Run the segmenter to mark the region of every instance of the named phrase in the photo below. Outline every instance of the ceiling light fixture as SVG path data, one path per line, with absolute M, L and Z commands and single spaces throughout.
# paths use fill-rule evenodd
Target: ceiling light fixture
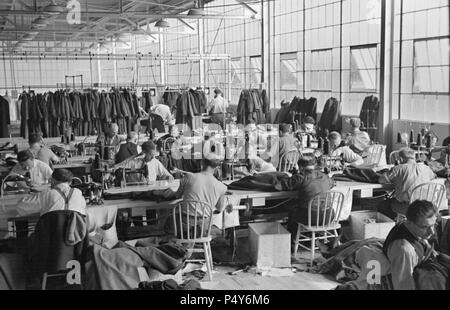
M 170 26 L 170 25 L 166 20 L 162 19 L 161 19 L 155 23 L 155 27 L 160 28 L 169 28 Z
M 198 7 L 198 2 L 196 1 L 194 1 L 194 8 L 190 9 L 187 14 L 189 16 L 203 16 L 205 13 L 204 9 Z
M 65 9 L 62 6 L 55 3 L 55 0 L 52 0 L 50 4 L 44 8 L 44 12 L 50 15 L 57 15 L 63 13 Z

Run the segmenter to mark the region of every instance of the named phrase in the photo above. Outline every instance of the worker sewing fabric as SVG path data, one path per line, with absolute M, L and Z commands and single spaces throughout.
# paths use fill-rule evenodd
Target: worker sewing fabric
M 416 201 L 409 206 L 406 214 L 407 220 L 398 224 L 391 230 L 384 243 L 383 247 L 383 251 L 390 263 L 390 273 L 392 284 L 394 290 L 412 290 L 416 289 L 414 274 L 415 268 L 437 255 L 429 241 L 434 236 L 438 210 L 431 202 L 425 201 Z
M 34 158 L 34 157 L 30 150 L 25 150 L 18 153 L 18 157 L 17 158 L 19 163 L 14 166 L 8 176 L 18 175 L 22 177 L 29 178 L 29 181 L 24 181 L 26 180 L 16 182 L 20 188 L 30 188 L 34 190 L 41 190 L 47 186 L 51 177 L 53 171 L 48 165 L 41 161 Z
M 118 164 L 113 167 L 117 170 L 121 168 L 134 170 L 141 169 L 146 169 L 146 176 L 130 176 L 129 180 L 127 176 L 127 182 L 143 182 L 145 178 L 147 183 L 152 182 L 159 180 L 173 180 L 173 177 L 159 160 L 156 158 L 157 154 L 157 148 L 155 144 L 151 141 L 146 141 L 142 146 L 142 153 L 137 156 L 133 157 Z
M 251 175 L 263 173 L 276 172 L 276 168 L 270 163 L 265 161 L 260 157 L 256 155 L 250 155 L 247 159 L 247 167 L 248 173 L 243 173 L 246 175 Z
M 382 184 L 393 184 L 395 187 L 394 197 L 389 200 L 390 210 L 401 215 L 406 215 L 411 196 L 413 189 L 419 185 L 430 182 L 437 177 L 429 167 L 422 163 L 416 163 L 414 150 L 407 148 L 401 149 L 399 154 L 402 164 L 394 167 L 387 173 L 382 176 L 378 181 Z
M 43 145 L 43 142 L 42 135 L 38 133 L 35 133 L 30 135 L 29 140 L 29 149 L 32 154 L 33 154 L 34 158 L 43 162 L 49 166 L 53 166 L 51 165 L 57 163 L 59 160 L 58 156 L 56 156 L 52 150 Z
M 351 118 L 350 120 L 350 124 L 352 128 L 351 131 L 350 135 L 346 138 L 346 145 L 347 145 L 356 153 L 360 155 L 361 155 L 364 150 L 368 147 L 370 146 L 371 141 L 370 137 L 368 133 L 360 130 L 361 124 L 361 120 L 358 118 Z
M 41 216 L 49 212 L 55 211 L 66 210 L 66 200 L 67 202 L 67 210 L 76 211 L 83 215 L 86 215 L 86 202 L 81 191 L 75 188 L 71 188 L 72 178 L 73 180 L 73 174 L 69 171 L 65 169 L 56 169 L 51 176 L 51 188 L 37 194 L 24 198 L 18 203 L 17 210 L 19 216 L 24 216 L 37 213 L 40 213 Z
M 330 144 L 330 153 L 332 157 L 341 157 L 343 161 L 343 164 L 347 163 L 354 167 L 360 166 L 364 164 L 364 159 L 353 151 L 347 146 L 342 146 L 342 138 L 339 132 L 331 132 L 328 137 Z

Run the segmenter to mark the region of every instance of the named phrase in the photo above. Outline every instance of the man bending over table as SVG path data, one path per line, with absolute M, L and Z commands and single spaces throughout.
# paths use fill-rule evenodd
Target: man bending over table
M 388 212 L 392 211 L 399 215 L 405 216 L 408 208 L 412 192 L 414 188 L 422 184 L 427 183 L 436 178 L 436 176 L 432 170 L 427 166 L 425 164 L 416 162 L 414 150 L 408 148 L 404 148 L 400 150 L 399 154 L 402 164 L 394 167 L 387 173 L 382 176 L 378 181 L 382 184 L 393 184 L 395 187 L 394 197 L 389 200 L 390 210 L 385 210 Z M 388 214 L 388 216 L 393 217 L 393 214 Z
M 331 156 L 336 157 L 342 157 L 344 163 L 350 164 L 350 166 L 357 167 L 363 165 L 364 161 L 362 157 L 350 149 L 350 147 L 342 145 L 342 138 L 339 132 L 331 132 L 328 138 L 330 142 L 330 152 Z
M 15 166 L 13 168 L 7 177 L 11 177 L 15 175 L 23 178 L 23 180 L 19 180 L 15 183 L 19 186 L 18 187 L 23 189 L 28 188 L 36 191 L 40 191 L 45 190 L 48 186 L 50 178 L 52 174 L 52 169 L 46 164 L 39 160 L 35 159 L 33 155 L 30 150 L 25 150 L 18 153 L 18 157 L 17 158 L 19 163 Z
M 71 183 L 74 175 L 69 171 L 65 169 L 57 169 L 52 173 L 51 180 L 52 187 L 40 193 L 23 198 L 18 204 L 17 211 L 19 216 L 26 216 L 32 214 L 40 213 L 41 216 L 49 212 L 56 211 L 65 210 L 66 198 L 68 202 L 68 210 L 76 211 L 84 215 L 86 214 L 86 201 L 79 189 L 71 188 Z

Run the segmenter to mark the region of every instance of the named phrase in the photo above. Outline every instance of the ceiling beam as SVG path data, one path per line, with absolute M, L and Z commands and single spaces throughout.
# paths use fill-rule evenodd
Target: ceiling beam
M 255 19 L 255 16 L 224 15 L 216 15 L 208 14 L 197 16 L 192 16 L 184 14 L 158 14 L 146 13 L 141 11 L 131 12 L 128 11 L 123 13 L 118 12 L 106 11 L 96 11 L 92 12 L 90 11 L 88 12 L 81 12 L 82 15 L 87 13 L 91 17 L 113 18 L 114 17 L 121 18 L 125 17 L 132 18 L 149 18 L 162 19 L 160 18 L 169 19 L 180 19 L 178 18 L 187 19 L 228 19 L 232 20 Z M 41 15 L 44 13 L 37 11 L 10 10 L 0 10 L 0 15 Z

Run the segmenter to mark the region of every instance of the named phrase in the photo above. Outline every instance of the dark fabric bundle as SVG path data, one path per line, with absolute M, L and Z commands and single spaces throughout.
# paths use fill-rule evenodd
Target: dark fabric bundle
M 288 184 L 289 176 L 284 173 L 275 172 L 269 173 L 260 174 L 252 176 L 248 176 L 240 180 L 234 182 L 228 185 L 228 189 L 233 190 L 243 190 L 266 191 L 277 191 L 290 190 L 286 188 L 283 188 L 283 184 Z
M 333 176 L 334 181 L 355 181 L 367 183 L 378 183 L 380 177 L 388 170 L 383 170 L 376 172 L 372 169 L 368 168 L 346 168 L 343 172 L 343 174 L 338 174 Z
M 179 285 L 174 281 L 174 280 L 171 279 L 163 281 L 143 282 L 139 283 L 139 290 L 202 290 L 202 289 L 199 282 L 195 280 L 189 280 L 184 282 L 183 284 Z

